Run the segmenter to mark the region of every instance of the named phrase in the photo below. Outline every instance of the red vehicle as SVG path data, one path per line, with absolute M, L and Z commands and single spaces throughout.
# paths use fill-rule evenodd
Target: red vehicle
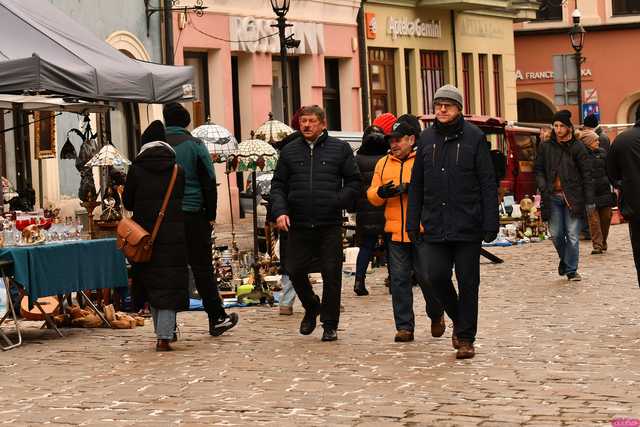
M 520 125 L 497 117 L 481 116 L 465 116 L 465 120 L 481 128 L 491 143 L 492 150 L 499 150 L 506 158 L 506 173 L 500 184 L 505 191 L 514 195 L 517 202 L 526 195 L 533 196 L 537 191 L 536 187 L 534 167 L 538 146 L 540 142 L 540 127 L 536 125 Z M 434 114 L 421 116 L 421 120 L 429 126 L 435 119 Z

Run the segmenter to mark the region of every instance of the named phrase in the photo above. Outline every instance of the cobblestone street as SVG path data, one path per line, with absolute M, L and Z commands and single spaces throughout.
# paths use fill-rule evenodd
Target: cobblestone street
M 626 226 L 613 226 L 607 255 L 590 256 L 590 242 L 581 242 L 581 282 L 568 282 L 556 275 L 557 257 L 550 242 L 491 250 L 505 259 L 505 264 L 493 265 L 483 259 L 479 327 L 476 359 L 457 361 L 452 347 L 450 322 L 443 338 L 432 338 L 420 298 L 415 299 L 417 322 L 415 343 L 393 343 L 394 330 L 390 297 L 382 283 L 385 273 L 379 268 L 368 280 L 370 297 L 355 297 L 352 291 L 353 278 L 344 277 L 343 286 L 343 311 L 337 343 L 321 343 L 319 327 L 311 337 L 297 334 L 303 308 L 296 304 L 293 316 L 279 316 L 276 308 L 260 307 L 233 309 L 240 313 L 240 326 L 219 338 L 209 336 L 204 312 L 180 313 L 178 318 L 182 335 L 174 353 L 155 353 L 152 325 L 131 330 L 67 329 L 62 340 L 30 323 L 25 346 L 1 354 L 0 424 L 27 425 L 225 425 L 437 425 L 535 425 L 609 425 L 614 418 L 640 418 L 640 328 L 637 309 L 640 299 Z

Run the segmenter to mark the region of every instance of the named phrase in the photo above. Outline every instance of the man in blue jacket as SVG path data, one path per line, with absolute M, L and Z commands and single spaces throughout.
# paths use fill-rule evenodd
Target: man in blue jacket
M 212 336 L 218 336 L 235 326 L 238 321 L 237 313 L 226 314 L 219 292 L 212 262 L 212 243 L 211 236 L 216 216 L 217 200 L 217 193 L 214 168 L 208 150 L 200 139 L 193 137 L 186 128 L 191 120 L 189 113 L 181 104 L 173 102 L 165 105 L 163 112 L 166 128 L 166 139 L 176 152 L 177 163 L 185 170 L 185 185 L 182 209 L 184 216 L 188 261 L 194 276 L 195 284 L 209 318 L 209 331 Z
M 452 319 L 454 326 L 452 341 L 458 359 L 472 358 L 475 354 L 474 343 L 477 331 L 478 297 L 480 278 L 479 260 L 482 241 L 489 242 L 495 240 L 499 227 L 497 187 L 489 147 L 482 131 L 477 127 L 465 121 L 462 114 L 463 98 L 459 90 L 451 85 L 445 85 L 436 91 L 434 101 L 436 119 L 433 126 L 424 130 L 420 137 L 409 189 L 409 202 L 407 216 L 407 231 L 411 240 L 415 242 L 425 241 L 428 273 L 447 314 L 455 313 Z M 454 266 L 459 290 L 458 296 L 451 280 L 452 270 Z M 424 227 L 424 234 L 420 233 L 420 224 Z

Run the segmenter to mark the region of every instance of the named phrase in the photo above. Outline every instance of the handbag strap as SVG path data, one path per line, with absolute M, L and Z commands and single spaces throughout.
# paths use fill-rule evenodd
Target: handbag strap
M 169 184 L 168 188 L 165 194 L 161 208 L 159 212 L 152 231 L 151 238 L 151 245 L 154 242 L 158 232 L 161 224 L 164 218 L 169 199 L 171 195 L 176 181 L 178 169 L 178 164 L 174 165 L 174 166 L 172 175 Z

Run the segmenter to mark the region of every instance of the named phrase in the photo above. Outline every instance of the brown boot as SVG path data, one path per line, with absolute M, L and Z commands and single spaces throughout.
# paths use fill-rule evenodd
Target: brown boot
M 293 307 L 291 306 L 280 306 L 279 309 L 279 314 L 282 315 L 293 315 Z
M 454 332 L 454 334 L 452 334 L 452 345 L 454 349 L 459 349 L 460 346 L 459 341 L 457 337 Z
M 410 342 L 414 340 L 414 334 L 412 331 L 404 330 L 398 330 L 394 338 L 395 342 Z
M 173 349 L 170 345 L 170 340 L 164 339 L 158 339 L 157 342 L 156 347 L 156 351 L 159 352 L 173 351 Z
M 446 327 L 444 316 L 443 314 L 439 319 L 432 319 L 431 322 L 431 333 L 432 337 L 440 337 L 444 334 Z
M 473 343 L 465 341 L 461 341 L 458 350 L 457 349 L 456 359 L 469 359 L 474 357 L 475 355 L 475 350 L 473 344 Z

